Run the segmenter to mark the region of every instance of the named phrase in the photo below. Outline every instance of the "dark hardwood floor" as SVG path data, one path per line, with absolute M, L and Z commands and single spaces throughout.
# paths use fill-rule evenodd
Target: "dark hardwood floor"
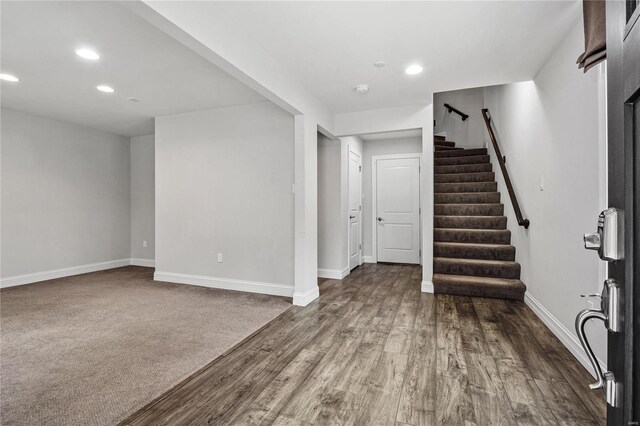
M 420 267 L 367 264 L 356 269 L 343 281 L 326 280 L 320 283 L 321 298 L 305 308 L 293 307 L 230 351 L 122 423 L 140 425 L 228 424 L 243 425 L 266 424 L 289 425 L 325 424 L 390 425 L 543 425 L 547 424 L 592 425 L 605 423 L 605 404 L 599 392 L 588 391 L 587 386 L 593 379 L 526 305 L 521 302 L 420 293 Z

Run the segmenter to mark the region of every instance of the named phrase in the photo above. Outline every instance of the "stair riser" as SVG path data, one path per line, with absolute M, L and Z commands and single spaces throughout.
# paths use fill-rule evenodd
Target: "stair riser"
M 507 218 L 503 216 L 485 217 L 475 217 L 469 216 L 465 217 L 445 216 L 436 216 L 434 219 L 434 227 L 439 228 L 475 229 L 487 229 L 506 230 Z
M 486 277 L 512 279 L 520 279 L 520 265 L 517 263 L 503 265 L 487 264 L 469 264 L 447 259 L 443 260 L 439 259 L 434 259 L 434 273 L 444 274 L 461 275 L 481 277 Z
M 460 174 L 467 173 L 492 172 L 492 164 L 488 163 L 481 164 L 458 165 L 440 166 L 434 166 L 434 174 Z
M 454 230 L 450 229 L 436 228 L 434 231 L 434 241 L 439 242 L 453 242 L 468 243 L 491 244 L 510 244 L 511 233 L 507 230 Z
M 446 158 L 434 158 L 435 166 L 458 165 L 474 164 L 489 163 L 489 155 L 481 155 L 479 156 L 458 157 Z
M 486 192 L 482 193 L 438 193 L 434 194 L 435 204 L 481 204 L 485 203 L 496 204 L 500 203 L 500 193 L 496 192 Z
M 470 156 L 487 155 L 487 148 L 481 148 L 479 149 L 463 149 L 458 151 L 444 152 L 439 152 L 434 155 L 435 158 L 442 158 L 457 157 Z
M 444 174 L 434 175 L 434 183 L 452 183 L 475 182 L 495 182 L 495 173 L 491 172 L 486 172 L 484 173 L 477 173 L 455 174 Z
M 434 257 L 454 258 L 463 259 L 498 260 L 509 261 L 515 261 L 515 247 L 507 245 L 492 248 L 469 246 L 455 246 L 439 245 L 437 243 L 434 247 Z
M 434 193 L 460 193 L 483 192 L 497 192 L 497 182 L 467 182 L 465 183 L 438 183 L 434 185 Z
M 503 299 L 524 301 L 524 297 L 525 289 L 519 287 L 505 288 L 501 286 L 492 286 L 480 285 L 476 286 L 472 285 L 456 285 L 455 283 L 447 282 L 440 282 L 434 278 L 434 292 L 441 294 L 448 294 L 472 297 L 481 297 Z
M 445 204 L 436 204 L 434 207 L 434 215 L 475 216 L 502 216 L 504 213 L 504 206 L 501 204 L 458 204 L 460 205 L 452 204 L 449 205 Z

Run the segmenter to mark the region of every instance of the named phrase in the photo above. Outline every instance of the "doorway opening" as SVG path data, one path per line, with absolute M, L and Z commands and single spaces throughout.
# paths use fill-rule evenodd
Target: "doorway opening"
M 383 262 L 409 264 L 421 264 L 422 249 L 421 209 L 420 204 L 421 197 L 420 178 L 422 158 L 422 129 L 409 129 L 400 131 L 371 133 L 341 137 L 336 142 L 319 134 L 318 145 L 318 274 L 320 278 L 341 279 L 363 263 Z

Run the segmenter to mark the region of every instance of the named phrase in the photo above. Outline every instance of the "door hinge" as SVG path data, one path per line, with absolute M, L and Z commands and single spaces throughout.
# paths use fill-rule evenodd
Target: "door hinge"
M 359 250 L 363 249 L 362 248 L 362 246 L 360 243 L 359 245 Z
M 359 166 L 359 170 L 361 173 L 362 169 L 362 167 L 360 164 Z
M 421 258 L 421 249 L 419 249 L 419 255 Z
M 362 205 L 360 205 L 359 208 L 360 211 L 362 211 Z
M 421 213 L 421 207 L 419 207 L 419 216 Z

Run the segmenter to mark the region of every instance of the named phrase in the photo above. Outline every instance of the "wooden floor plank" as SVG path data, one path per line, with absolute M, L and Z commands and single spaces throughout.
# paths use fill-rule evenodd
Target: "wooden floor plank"
M 599 393 L 587 390 L 591 377 L 526 305 L 521 302 L 420 293 L 421 267 L 406 265 L 366 264 L 354 269 L 345 280 L 321 280 L 320 298 L 304 308 L 293 307 L 261 330 L 123 422 L 132 425 L 224 424 L 247 425 L 375 424 L 412 426 L 438 424 L 465 425 L 509 425 L 604 424 L 605 404 Z

